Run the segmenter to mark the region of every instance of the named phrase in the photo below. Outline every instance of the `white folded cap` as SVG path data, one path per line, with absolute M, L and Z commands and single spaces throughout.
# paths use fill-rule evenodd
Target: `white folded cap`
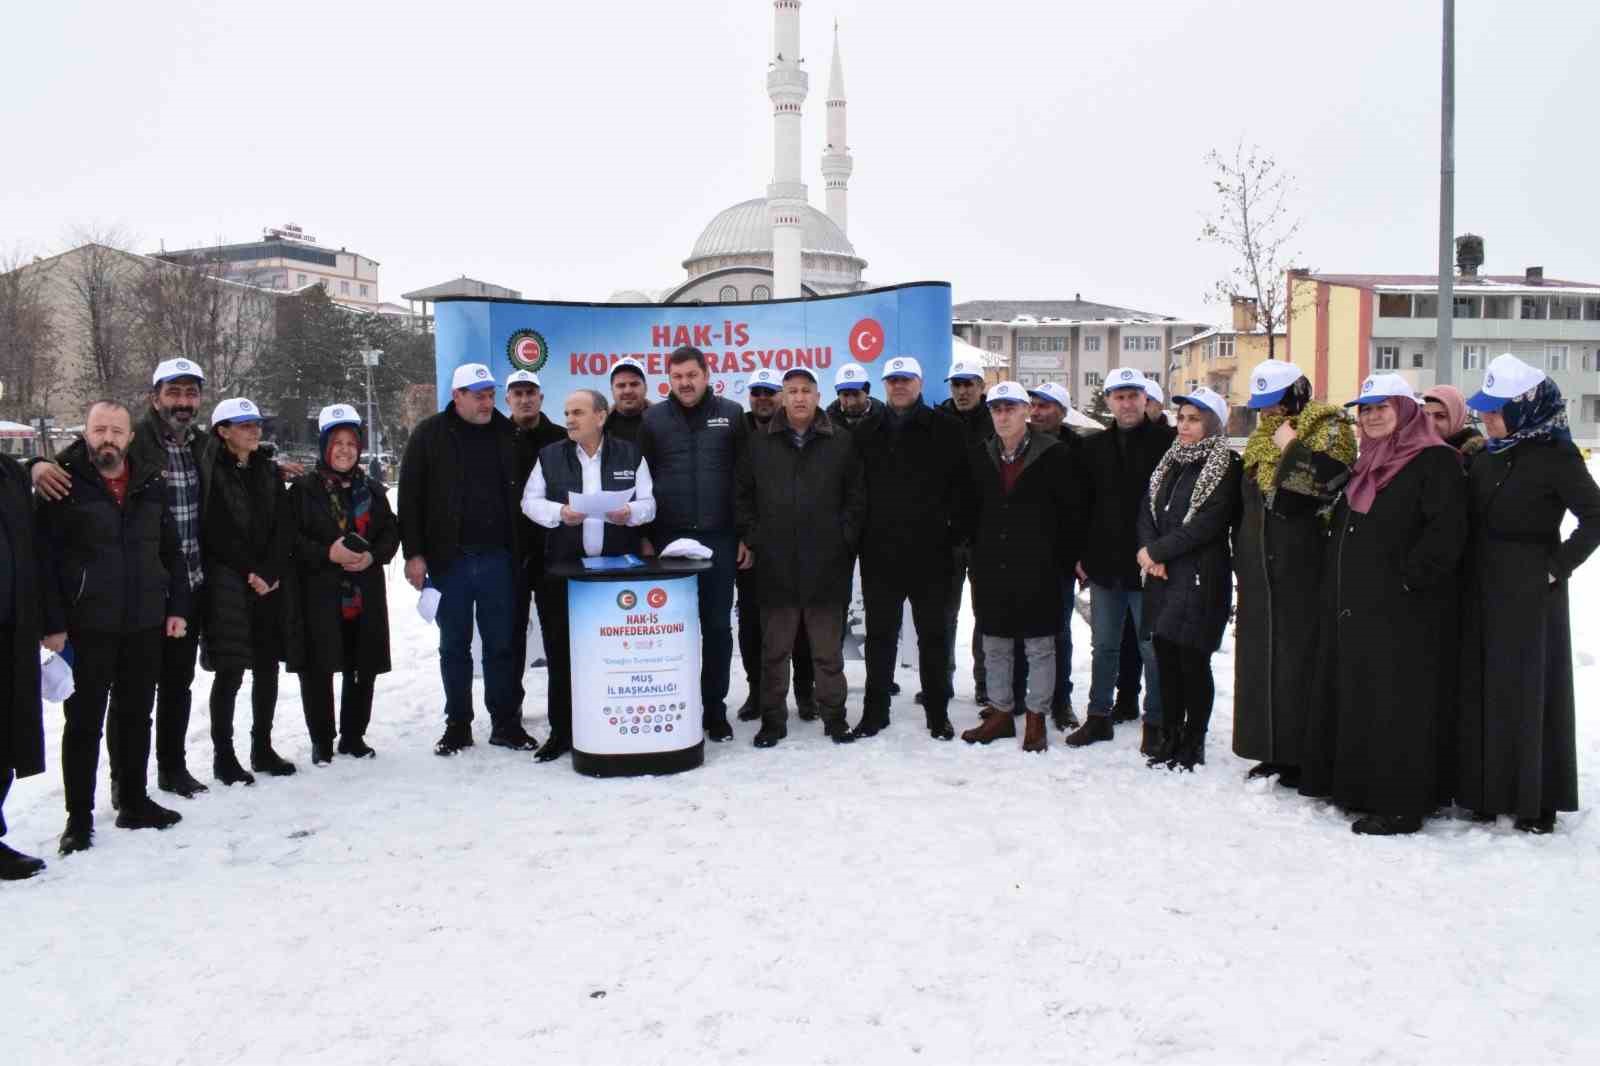
M 181 358 L 161 361 L 152 375 L 152 386 L 159 385 L 166 381 L 181 377 L 192 377 L 203 383 L 205 376 L 200 366 L 192 360 Z
M 246 398 L 237 397 L 222 400 L 215 406 L 211 420 L 212 425 L 225 422 L 261 422 L 262 416 L 258 407 Z
M 1250 373 L 1250 398 L 1247 406 L 1253 410 L 1276 405 L 1281 401 L 1286 391 L 1305 375 L 1299 367 L 1285 360 L 1273 359 L 1258 364 Z
M 990 406 L 1000 402 L 1028 403 L 1028 392 L 1017 382 L 1008 380 L 999 382 L 987 390 L 986 401 Z
M 542 389 L 542 384 L 536 373 L 528 370 L 517 370 L 510 374 L 506 380 L 506 387 L 508 391 L 513 386 L 519 384 L 526 384 Z
M 1475 410 L 1492 412 L 1499 410 L 1508 402 L 1522 396 L 1538 386 L 1547 376 L 1544 372 L 1531 366 L 1508 352 L 1497 357 L 1488 364 L 1481 390 L 1467 400 L 1467 405 Z
M 945 380 L 950 381 L 960 379 L 977 379 L 981 381 L 984 376 L 982 367 L 975 360 L 963 359 L 957 359 L 952 362 L 950 372 Z
M 1053 382 L 1047 382 L 1028 390 L 1031 396 L 1039 397 L 1055 403 L 1065 409 L 1071 409 L 1070 396 L 1063 385 Z
M 1148 399 L 1153 400 L 1159 404 L 1165 404 L 1165 399 L 1164 392 L 1159 384 L 1153 379 L 1146 378 L 1145 389 Z
M 620 371 L 631 371 L 638 374 L 642 379 L 647 377 L 644 364 L 638 359 L 631 357 L 624 357 L 613 364 L 609 373 L 609 377 L 613 377 Z
M 1185 395 L 1173 397 L 1173 403 L 1177 405 L 1188 404 L 1208 410 L 1216 415 L 1222 427 L 1226 427 L 1228 420 L 1228 405 L 1224 397 L 1208 387 L 1202 386 L 1188 391 Z
M 1404 377 L 1395 373 L 1379 373 L 1368 376 L 1363 383 L 1358 398 L 1345 404 L 1346 407 L 1376 403 L 1395 397 L 1416 398 L 1411 385 Z
M 335 426 L 344 425 L 360 426 L 362 422 L 358 412 L 351 404 L 334 404 L 322 408 L 319 413 L 318 424 L 320 434 Z
M 887 360 L 881 375 L 885 380 L 897 377 L 914 377 L 920 380 L 923 376 L 922 369 L 918 360 L 912 357 L 898 356 Z
M 847 363 L 839 368 L 834 381 L 835 391 L 853 390 L 865 388 L 870 384 L 869 376 L 865 368 L 855 363 Z
M 783 373 L 782 380 L 786 381 L 789 378 L 795 376 L 803 376 L 808 378 L 816 385 L 820 386 L 820 382 L 813 369 L 803 366 L 795 366 Z
M 1135 388 L 1148 393 L 1148 381 L 1140 370 L 1135 368 L 1121 367 L 1113 370 L 1108 374 L 1104 382 L 1103 390 L 1106 394 L 1119 389 Z
M 747 383 L 747 390 L 752 391 L 759 389 L 768 390 L 776 392 L 781 390 L 781 379 L 776 371 L 770 368 L 763 367 L 756 370 L 749 377 Z
M 497 384 L 486 365 L 478 363 L 469 363 L 458 366 L 454 371 L 452 381 L 452 390 L 465 389 L 476 391 L 495 388 Z

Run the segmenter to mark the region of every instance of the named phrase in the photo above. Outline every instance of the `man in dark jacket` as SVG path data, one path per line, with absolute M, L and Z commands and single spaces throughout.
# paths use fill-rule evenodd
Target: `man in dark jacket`
M 550 444 L 568 439 L 565 431 L 542 412 L 542 388 L 539 378 L 532 371 L 518 370 L 508 376 L 506 386 L 507 403 L 514 428 L 517 483 L 524 488 L 542 449 Z M 529 666 L 528 647 L 530 612 L 530 597 L 537 596 L 543 575 L 545 551 L 545 530 L 519 514 L 517 521 L 522 525 L 525 548 L 525 590 L 517 593 L 518 617 L 514 625 L 518 671 L 519 707 L 525 694 L 521 683 Z
M 668 356 L 669 399 L 646 410 L 637 445 L 653 473 L 657 514 L 651 538 L 659 551 L 678 538 L 690 538 L 712 550 L 712 568 L 697 575 L 702 633 L 702 718 L 707 738 L 724 743 L 734 738 L 725 705 L 733 647 L 732 612 L 736 569 L 750 566 L 748 549 L 737 541 L 734 512 L 735 469 L 748 432 L 740 405 L 711 393 L 705 357 L 699 349 L 684 345 Z
M 434 751 L 446 757 L 472 746 L 471 647 L 475 606 L 493 745 L 532 752 L 538 746 L 522 727 L 518 653 L 514 632 L 518 616 L 517 593 L 525 587 L 522 571 L 525 549 L 518 509 L 520 500 L 514 426 L 495 406 L 495 380 L 483 364 L 462 364 L 453 374 L 451 404 L 419 424 L 408 442 L 401 468 L 399 510 L 406 579 L 419 591 L 429 578 L 441 596 L 436 615 L 440 636 L 440 665 L 445 695 L 446 728 Z
M 1031 401 L 1028 416 L 1029 431 L 1053 438 L 1061 443 L 1066 450 L 1069 472 L 1076 490 L 1079 475 L 1078 454 L 1082 441 L 1066 423 L 1070 408 L 1070 395 L 1064 386 L 1055 382 L 1047 382 L 1027 391 Z M 1076 575 L 1069 565 L 1062 577 L 1063 613 L 1056 646 L 1056 683 L 1051 709 L 1052 723 L 1063 732 L 1080 724 L 1071 706 L 1072 620 L 1076 595 Z
M 1125 620 L 1131 611 L 1137 631 L 1142 632 L 1142 582 L 1136 558 L 1138 549 L 1136 527 L 1138 509 L 1154 469 L 1175 438 L 1175 430 L 1163 420 L 1159 424 L 1146 418 L 1146 379 L 1137 368 L 1117 368 L 1108 375 L 1104 388 L 1115 426 L 1086 440 L 1080 453 L 1081 485 L 1089 525 L 1076 576 L 1090 584 L 1093 659 L 1087 721 L 1065 741 L 1075 747 L 1113 738 L 1112 712 Z M 1145 667 L 1145 728 L 1140 751 L 1153 754 L 1160 740 L 1161 702 L 1153 647 L 1147 635 L 1139 640 Z
M 979 447 L 995 437 L 995 427 L 986 399 L 983 369 L 976 361 L 954 360 L 947 381 L 952 396 L 938 405 L 939 410 L 951 416 L 962 426 L 965 448 L 969 450 Z M 946 698 L 953 698 L 953 680 L 955 669 L 955 638 L 963 591 L 971 568 L 970 546 L 962 545 L 953 550 L 951 575 L 945 605 L 945 623 L 948 679 Z M 975 625 L 972 635 L 973 674 L 976 698 L 981 705 L 988 702 L 983 637 Z
M 650 471 L 632 443 L 604 434 L 608 407 L 601 392 L 581 388 L 569 395 L 564 408 L 568 439 L 545 446 L 528 479 L 521 501 L 521 512 L 547 532 L 543 584 L 539 603 L 546 644 L 549 674 L 548 706 L 551 735 L 536 758 L 547 763 L 572 750 L 572 697 L 567 578 L 548 575 L 548 568 L 590 557 L 638 554 L 642 541 L 640 529 L 656 515 Z M 568 506 L 572 493 L 633 490 L 633 499 L 603 519 L 585 515 Z
M 88 409 L 84 436 L 63 452 L 61 464 L 73 479 L 65 501 L 41 500 L 37 510 L 37 540 L 42 556 L 45 646 L 59 653 L 71 638 L 75 693 L 66 701 L 62 756 L 68 822 L 59 844 L 62 855 L 84 850 L 92 845 L 95 777 L 107 701 L 115 688 L 114 712 L 123 718 L 113 759 L 118 765 L 119 828 L 166 828 L 181 820 L 179 815 L 149 800 L 146 789 L 152 703 L 162 660 L 162 638 L 182 639 L 190 606 L 190 585 L 182 560 L 176 524 L 167 506 L 161 466 L 142 464 L 128 451 L 133 432 L 131 411 L 117 402 L 99 401 Z
M 836 398 L 825 410 L 832 425 L 855 432 L 864 426 L 868 428 L 883 417 L 885 406 L 882 401 L 871 396 L 870 378 L 865 368 L 854 362 L 841 366 L 834 379 Z
M 606 420 L 605 433 L 610 437 L 637 444 L 639 432 L 645 413 L 650 406 L 644 365 L 637 359 L 625 357 L 612 366 L 610 373 L 612 400 L 611 410 Z
M 39 578 L 28 477 L 12 458 L 0 455 L 0 838 L 6 834 L 3 805 L 13 779 L 41 774 L 46 766 L 40 687 L 39 643 L 42 636 Z M 46 867 L 42 859 L 20 853 L 0 842 L 0 881 L 30 878 Z
M 818 409 L 819 383 L 810 368 L 793 368 L 783 376 L 783 406 L 753 438 L 739 469 L 738 516 L 739 536 L 752 552 L 761 612 L 763 643 L 761 710 L 762 726 L 754 741 L 757 747 L 773 747 L 786 735 L 788 673 L 799 630 L 807 634 L 817 701 L 827 736 L 840 744 L 853 739 L 845 718 L 846 687 L 841 646 L 843 613 L 849 594 L 851 557 L 864 523 L 866 505 L 863 474 L 850 433 L 837 428 Z
M 913 357 L 897 356 L 887 360 L 883 373 L 889 408 L 880 423 L 857 432 L 854 439 L 862 455 L 869 503 L 866 528 L 860 553 L 866 614 L 867 686 L 863 716 L 854 733 L 869 738 L 888 726 L 890 694 L 903 606 L 909 599 L 918 642 L 925 717 L 931 735 L 945 741 L 955 736 L 947 715 L 948 685 L 945 610 L 953 553 L 959 538 L 954 526 L 971 486 L 960 426 L 953 418 L 922 403 L 921 366 Z

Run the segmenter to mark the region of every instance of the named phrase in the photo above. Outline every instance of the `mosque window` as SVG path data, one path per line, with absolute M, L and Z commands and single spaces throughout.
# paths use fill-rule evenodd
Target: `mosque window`
M 738 290 L 733 285 L 726 285 L 721 288 L 719 292 L 719 302 L 734 302 L 739 299 Z
M 771 293 L 769 288 L 764 285 L 758 285 L 753 288 L 751 296 L 752 300 L 762 301 L 771 299 Z

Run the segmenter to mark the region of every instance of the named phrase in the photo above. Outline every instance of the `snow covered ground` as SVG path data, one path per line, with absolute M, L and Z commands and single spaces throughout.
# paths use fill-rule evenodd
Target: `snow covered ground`
M 371 740 L 380 758 L 311 767 L 295 679 L 284 679 L 276 739 L 300 774 L 176 800 L 186 820 L 166 833 L 114 829 L 103 778 L 95 848 L 65 860 L 54 855 L 64 815 L 57 771 L 16 784 L 7 810 L 12 844 L 51 861 L 33 881 L 1 885 L 0 1023 L 11 1063 L 211 1063 L 650 1062 L 1600 1062 L 1600 995 L 1591 970 L 1600 938 L 1600 826 L 1590 811 L 1565 816 L 1548 839 L 1445 819 L 1414 838 L 1359 839 L 1339 811 L 1243 776 L 1248 765 L 1230 755 L 1231 647 L 1217 657 L 1218 703 L 1206 766 L 1192 777 L 1145 770 L 1132 727 L 1107 745 L 1028 756 L 1004 741 L 986 749 L 932 741 L 922 727 L 914 671 L 902 669 L 893 727 L 877 739 L 839 749 L 799 722 L 778 750 L 755 751 L 747 723 L 696 772 L 664 779 L 596 780 L 484 744 L 452 760 L 430 754 L 441 725 L 435 635 L 411 610 L 416 597 L 391 568 L 397 671 L 380 680 Z M 1600 800 L 1600 675 L 1593 656 L 1600 615 L 1575 618 L 1583 802 Z M 197 679 L 189 765 L 208 781 L 207 674 Z M 1088 692 L 1088 631 L 1075 628 L 1075 704 Z M 543 671 L 529 673 L 528 725 L 543 737 Z M 1573 601 L 1584 606 L 1600 594 L 1600 562 L 1579 573 Z M 852 719 L 858 715 L 863 666 L 850 663 Z M 958 730 L 975 721 L 975 705 L 963 698 L 952 709 Z M 56 767 L 60 708 L 46 707 Z M 971 697 L 970 664 L 963 652 L 957 694 Z M 737 664 L 732 705 L 745 693 Z

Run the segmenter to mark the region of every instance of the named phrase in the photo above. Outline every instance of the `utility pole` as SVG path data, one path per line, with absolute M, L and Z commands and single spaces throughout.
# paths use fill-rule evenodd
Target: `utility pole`
M 1455 66 L 1454 57 L 1455 0 L 1442 0 L 1443 18 L 1441 119 L 1441 162 L 1439 248 L 1439 283 L 1437 329 L 1437 361 L 1436 384 L 1450 384 L 1453 379 L 1454 364 L 1453 341 L 1453 242 Z
M 367 411 L 366 420 L 368 430 L 369 450 L 375 453 L 381 450 L 380 437 L 374 415 L 373 384 L 373 367 L 380 365 L 383 350 L 364 350 L 362 354 L 366 372 Z

